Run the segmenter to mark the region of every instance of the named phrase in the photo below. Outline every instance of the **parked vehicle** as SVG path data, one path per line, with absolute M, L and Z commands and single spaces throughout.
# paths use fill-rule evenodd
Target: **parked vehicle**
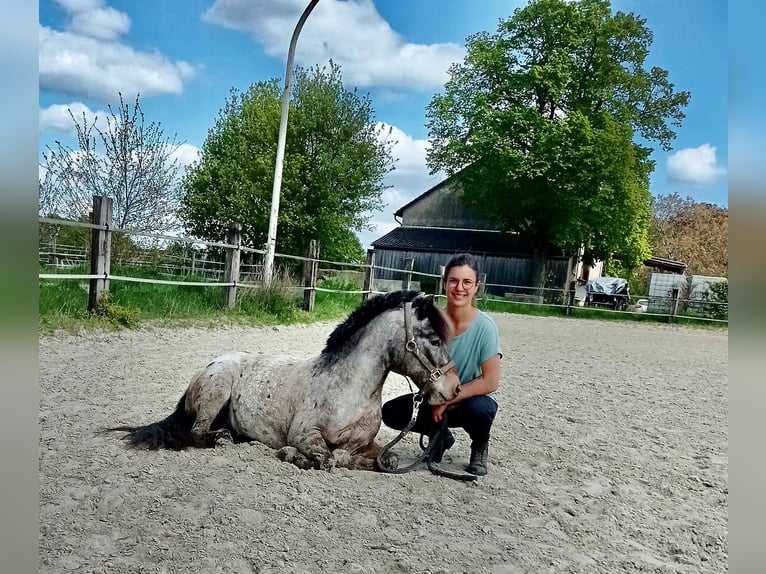
M 597 278 L 588 280 L 585 285 L 586 296 L 585 301 L 585 306 L 604 307 L 616 310 L 625 310 L 631 302 L 628 281 L 622 278 L 606 277 Z
M 645 298 L 637 299 L 634 310 L 636 312 L 646 312 L 648 309 L 648 305 L 649 301 Z

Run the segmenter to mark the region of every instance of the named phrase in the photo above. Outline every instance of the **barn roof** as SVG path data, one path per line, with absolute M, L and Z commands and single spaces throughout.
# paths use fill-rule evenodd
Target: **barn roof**
M 380 238 L 372 242 L 372 248 L 385 249 L 450 253 L 465 252 L 504 255 L 516 255 L 529 256 L 531 252 L 530 244 L 517 234 L 506 233 L 497 231 L 490 231 L 425 227 L 398 227 Z M 550 253 L 558 253 L 553 249 Z
M 658 257 L 651 257 L 644 261 L 644 265 L 648 267 L 658 269 L 662 271 L 667 271 L 673 273 L 684 273 L 684 272 L 688 266 L 686 263 Z

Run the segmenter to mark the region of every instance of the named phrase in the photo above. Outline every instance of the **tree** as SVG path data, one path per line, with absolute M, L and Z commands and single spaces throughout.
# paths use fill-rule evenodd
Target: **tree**
M 144 113 L 137 94 L 132 110 L 119 93 L 120 102 L 116 113 L 110 104 L 105 128 L 101 129 L 97 115 L 90 121 L 84 112 L 81 122 L 68 110 L 76 131 L 78 146 L 76 150 L 57 141 L 55 149 L 47 145 L 39 188 L 39 208 L 42 215 L 55 214 L 75 221 L 86 216 L 91 208 L 93 194 L 113 198 L 113 216 L 115 227 L 142 231 L 165 231 L 177 226 L 174 216 L 179 201 L 178 159 L 173 155 L 178 145 L 174 138 L 166 138 L 160 124 L 155 121 L 146 126 Z
M 658 195 L 654 202 L 654 211 L 649 233 L 649 241 L 654 256 L 687 262 L 687 272 L 691 274 L 724 277 L 728 277 L 728 209 L 716 205 L 696 202 L 690 197 L 682 198 L 676 193 L 666 195 Z
M 506 230 L 523 234 L 532 246 L 534 257 L 531 285 L 543 285 L 544 265 L 551 248 L 574 254 L 584 245 L 586 261 L 614 258 L 627 267 L 637 266 L 648 254 L 647 230 L 651 216 L 649 176 L 655 165 L 650 159 L 652 149 L 636 142 L 639 137 L 668 149 L 689 98 L 688 92 L 676 92 L 664 69 L 643 67 L 653 37 L 643 18 L 620 12 L 612 14 L 609 0 L 536 0 L 499 23 L 496 35 L 483 32 L 467 37 L 467 54 L 463 62 L 452 65 L 444 93 L 435 95 L 426 109 L 431 145 L 426 159 L 432 172 L 442 170 L 457 175 L 467 205 L 497 220 Z
M 382 127 L 375 122 L 369 96 L 361 97 L 343 86 L 340 67 L 331 62 L 328 67 L 296 68 L 289 114 L 276 248 L 280 253 L 304 255 L 311 239 L 319 239 L 323 259 L 358 260 L 364 253 L 353 231 L 369 227 L 369 211 L 378 207 L 384 187 L 382 179 L 394 167 L 391 152 L 393 142 L 386 138 Z M 277 79 L 255 83 L 244 94 L 233 88 L 203 146 L 201 159 L 188 170 L 184 183 L 185 191 L 180 214 L 189 232 L 201 238 L 217 241 L 224 240 L 230 223 L 240 223 L 247 243 L 260 246 L 266 243 L 280 114 L 281 89 Z
M 708 289 L 703 296 L 707 303 L 703 307 L 703 312 L 715 319 L 728 320 L 728 280 L 724 281 L 708 283 Z

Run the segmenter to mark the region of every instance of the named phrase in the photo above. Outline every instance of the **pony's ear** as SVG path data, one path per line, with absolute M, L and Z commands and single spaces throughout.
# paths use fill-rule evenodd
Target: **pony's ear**
M 419 320 L 423 319 L 429 315 L 429 311 L 434 307 L 434 296 L 425 294 L 424 292 L 419 292 L 416 297 L 412 301 L 413 307 Z
M 428 295 L 424 292 L 418 292 L 416 296 L 412 300 L 413 306 L 418 307 L 422 307 L 424 308 L 433 305 L 433 295 Z

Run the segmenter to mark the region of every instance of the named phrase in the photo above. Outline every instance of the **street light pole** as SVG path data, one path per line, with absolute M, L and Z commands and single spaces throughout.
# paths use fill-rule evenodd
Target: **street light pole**
M 272 197 L 264 266 L 264 284 L 269 285 L 272 279 L 279 208 L 287 124 L 290 98 L 290 86 L 294 55 L 298 37 L 303 26 L 309 15 L 319 0 L 311 0 L 304 10 L 294 30 L 289 47 L 285 76 L 285 81 L 282 99 L 281 114 L 273 184 Z

